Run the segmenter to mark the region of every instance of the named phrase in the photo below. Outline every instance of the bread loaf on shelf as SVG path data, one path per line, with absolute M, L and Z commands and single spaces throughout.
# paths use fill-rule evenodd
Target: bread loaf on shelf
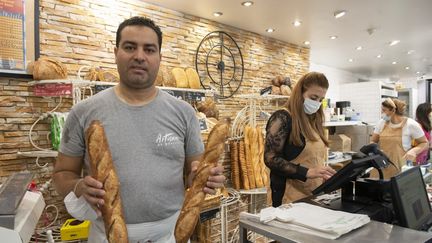
M 186 68 L 185 71 L 188 80 L 188 84 L 190 88 L 195 89 L 199 89 L 201 86 L 200 79 L 198 74 L 195 69 L 191 68 Z
M 181 68 L 173 68 L 171 71 L 174 78 L 176 82 L 176 87 L 179 88 L 189 88 L 189 85 L 185 70 Z
M 257 126 L 256 128 L 258 136 L 257 140 L 258 145 L 259 167 L 260 173 L 262 180 L 263 184 L 265 187 L 269 187 L 269 175 L 267 171 L 267 168 L 264 162 L 264 138 L 263 133 L 260 126 Z
M 250 133 L 250 145 L 251 161 L 254 171 L 254 176 L 256 188 L 260 188 L 264 187 L 264 184 L 262 179 L 260 162 L 259 151 L 258 136 L 258 132 L 256 128 L 251 128 Z
M 245 155 L 245 143 L 242 139 L 239 143 L 239 161 L 241 178 L 242 186 L 243 189 L 248 190 L 250 189 L 248 174 L 248 172 Z
M 230 148 L 231 168 L 231 178 L 232 184 L 234 189 L 238 190 L 241 188 L 240 179 L 239 157 L 238 155 L 239 155 L 238 149 L 239 145 L 238 141 L 236 141 L 232 140 L 231 142 L 230 140 Z
M 254 166 L 252 161 L 254 160 L 251 150 L 251 136 L 252 128 L 248 125 L 246 125 L 244 129 L 245 157 L 246 159 L 247 173 L 249 184 L 249 188 L 251 189 L 255 189 L 256 187 L 255 177 Z
M 38 60 L 28 65 L 28 71 L 32 73 L 33 75 L 33 79 L 36 80 L 43 80 L 62 79 L 66 79 L 67 77 L 67 69 L 65 65 L 63 64 L 58 60 L 54 58 L 48 57 L 40 57 Z
M 186 190 L 185 197 L 181 211 L 175 227 L 175 234 L 176 242 L 181 243 L 187 243 L 193 232 L 198 220 L 200 211 L 205 195 L 203 190 L 210 175 L 210 169 L 216 166 L 220 156 L 224 150 L 224 143 L 228 133 L 229 127 L 227 123 L 220 122 L 216 125 L 210 133 L 207 142 L 203 158 L 199 165 L 196 173 L 193 179 L 191 187 Z
M 103 188 L 106 192 L 103 198 L 105 203 L 101 208 L 107 239 L 109 243 L 128 243 L 128 238 L 126 224 L 124 219 L 122 207 L 122 202 L 120 194 L 120 183 L 114 167 L 108 142 L 102 125 L 100 121 L 94 120 L 85 132 L 87 148 L 90 161 L 91 174 L 93 178 L 103 183 Z

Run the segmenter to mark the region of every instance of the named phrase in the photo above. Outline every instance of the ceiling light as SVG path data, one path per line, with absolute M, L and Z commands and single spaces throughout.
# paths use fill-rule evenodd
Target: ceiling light
M 411 68 L 408 66 L 406 66 L 405 69 L 408 70 Z
M 303 44 L 306 45 L 310 45 L 310 41 L 304 41 Z
M 249 7 L 255 3 L 252 1 L 244 1 L 246 2 L 242 2 L 241 5 L 247 7 Z
M 268 28 L 267 30 L 266 28 L 266 32 L 271 33 L 275 31 L 276 30 L 272 28 Z
M 380 58 L 383 56 L 380 54 L 379 54 L 375 57 Z
M 353 59 L 348 59 L 349 62 L 353 62 Z
M 394 40 L 390 42 L 389 45 L 392 46 L 393 46 L 399 43 L 401 41 L 399 40 Z
M 416 74 L 420 74 L 420 71 L 417 71 Z
M 425 62 L 429 60 L 426 58 L 421 59 L 424 61 L 422 62 Z
M 358 50 L 362 50 L 362 46 L 359 46 L 355 49 Z
M 296 21 L 293 22 L 293 24 L 296 28 L 297 27 L 301 25 L 301 21 L 296 20 Z
M 393 66 L 394 65 L 398 63 L 395 61 L 392 62 Z
M 335 11 L 334 13 L 334 17 L 337 18 L 335 19 L 343 17 L 346 13 L 346 11 L 344 10 L 338 10 L 340 11 Z
M 415 50 L 411 50 L 407 51 L 407 54 L 409 55 L 415 52 Z
M 338 38 L 337 36 L 330 36 L 330 39 L 334 40 Z
M 213 16 L 218 17 L 223 15 L 223 13 L 221 12 L 215 12 L 214 11 Z

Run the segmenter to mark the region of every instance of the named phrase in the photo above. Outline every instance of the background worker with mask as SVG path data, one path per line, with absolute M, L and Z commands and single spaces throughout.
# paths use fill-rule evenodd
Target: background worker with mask
M 287 203 L 309 196 L 313 190 L 321 184 L 325 180 L 331 177 L 336 172 L 331 168 L 324 165 L 327 151 L 328 142 L 325 137 L 323 124 L 324 118 L 321 103 L 325 96 L 329 85 L 327 78 L 321 73 L 315 72 L 310 72 L 302 77 L 295 86 L 290 97 L 287 109 L 279 110 L 273 113 L 268 122 L 266 128 L 265 150 L 264 155 L 266 166 L 270 168 L 271 192 L 272 205 L 276 207 L 282 204 Z
M 397 99 L 387 98 L 382 103 L 382 118 L 375 127 L 371 140 L 374 143 L 378 143 L 380 148 L 389 158 L 393 164 L 383 170 L 384 176 L 387 179 L 399 173 L 403 165 L 410 165 L 415 159 L 417 155 L 428 148 L 428 142 L 419 123 L 412 119 L 404 116 L 406 105 L 403 101 Z M 371 177 L 378 177 L 375 168 L 371 173 Z M 412 146 L 412 140 L 415 140 L 416 146 Z

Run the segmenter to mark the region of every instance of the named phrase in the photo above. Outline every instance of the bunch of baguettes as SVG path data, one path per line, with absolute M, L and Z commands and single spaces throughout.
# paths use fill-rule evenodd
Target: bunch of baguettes
M 269 176 L 268 171 L 264 163 L 264 140 L 262 131 L 260 126 L 253 128 L 248 125 L 244 127 L 244 140 L 237 141 L 233 140 L 230 142 L 231 172 L 231 180 L 234 189 L 243 189 L 248 190 L 257 188 L 268 187 L 269 183 Z

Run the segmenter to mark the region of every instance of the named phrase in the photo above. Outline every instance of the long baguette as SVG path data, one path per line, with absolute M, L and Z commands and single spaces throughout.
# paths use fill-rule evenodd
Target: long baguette
M 210 175 L 210 169 L 216 166 L 220 156 L 224 150 L 224 142 L 228 133 L 228 124 L 224 123 L 217 123 L 209 135 L 203 159 L 199 165 L 195 176 L 192 182 L 192 186 L 186 190 L 185 197 L 181 211 L 175 227 L 175 237 L 177 243 L 186 243 L 192 234 L 197 223 L 202 203 L 205 197 L 203 190 Z
M 122 203 L 120 195 L 120 185 L 118 177 L 114 168 L 108 142 L 101 121 L 95 120 L 90 125 L 86 131 L 86 139 L 87 149 L 90 161 L 91 173 L 92 177 L 103 183 L 103 188 L 106 192 L 103 198 L 105 203 L 101 208 L 107 239 L 109 243 L 124 243 L 128 242 L 128 238 L 126 225 L 123 214 L 122 207 Z

